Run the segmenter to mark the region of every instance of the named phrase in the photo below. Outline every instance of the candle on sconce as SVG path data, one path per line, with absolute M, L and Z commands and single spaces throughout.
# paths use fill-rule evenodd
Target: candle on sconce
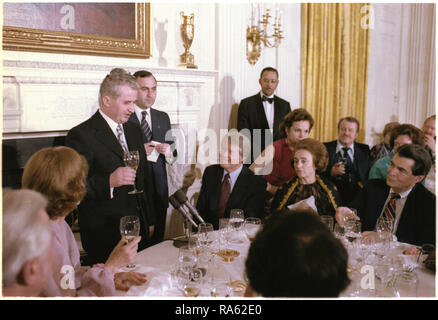
M 283 22 L 283 11 L 280 11 L 279 14 L 279 26 L 282 26 Z
M 251 6 L 251 27 L 255 26 L 254 25 L 254 3 L 252 3 Z

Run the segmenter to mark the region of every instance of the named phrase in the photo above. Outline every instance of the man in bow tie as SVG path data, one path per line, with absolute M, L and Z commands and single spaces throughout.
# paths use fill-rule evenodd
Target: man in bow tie
M 239 106 L 238 113 L 237 130 L 248 129 L 241 132 L 246 135 L 251 139 L 252 145 L 250 159 L 246 159 L 245 164 L 250 164 L 248 160 L 252 163 L 268 145 L 275 141 L 285 137 L 285 133 L 279 131 L 279 126 L 284 116 L 291 111 L 290 103 L 280 98 L 274 94 L 279 82 L 278 77 L 278 71 L 271 67 L 267 67 L 262 70 L 259 81 L 261 87 L 261 91 L 255 95 L 242 100 Z
M 371 162 L 370 157 L 370 149 L 368 145 L 356 142 L 360 127 L 359 122 L 355 117 L 346 117 L 339 120 L 338 125 L 338 139 L 336 140 L 324 143 L 329 154 L 329 164 L 325 173 L 328 178 L 332 180 L 338 189 L 343 203 L 350 202 L 362 187 L 364 182 L 367 180 Z

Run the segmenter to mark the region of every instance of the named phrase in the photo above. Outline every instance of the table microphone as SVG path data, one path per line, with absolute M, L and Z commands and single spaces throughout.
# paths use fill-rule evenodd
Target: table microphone
M 186 211 L 186 209 L 180 205 L 180 203 L 173 195 L 169 197 L 169 201 L 175 209 L 183 215 L 194 227 L 198 228 L 198 225 L 194 222 L 190 213 Z
M 197 211 L 190 202 L 187 197 L 182 190 L 177 190 L 173 195 L 179 203 L 184 204 L 188 207 L 191 214 L 195 216 L 201 223 L 206 223 Z

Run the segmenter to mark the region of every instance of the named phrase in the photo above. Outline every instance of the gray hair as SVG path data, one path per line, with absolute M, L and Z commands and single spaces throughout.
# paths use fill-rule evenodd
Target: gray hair
M 228 142 L 232 146 L 238 146 L 240 155 L 241 156 L 245 159 L 250 155 L 251 149 L 251 145 L 250 140 L 246 136 L 235 129 L 232 129 L 222 138 L 221 143 L 221 151 L 224 147 L 228 147 Z
M 27 261 L 36 257 L 45 258 L 47 250 L 51 244 L 52 232 L 49 223 L 43 222 L 39 213 L 41 210 L 45 210 L 48 201 L 39 193 L 35 191 L 25 189 L 17 190 L 6 189 L 3 193 L 3 227 L 2 250 L 2 266 L 3 274 L 2 281 L 3 287 L 8 287 L 15 282 L 23 266 Z
M 119 86 L 126 85 L 135 90 L 139 90 L 139 86 L 137 82 L 135 77 L 125 70 L 120 68 L 116 68 L 111 70 L 110 74 L 105 77 L 100 86 L 99 95 L 99 106 L 102 106 L 103 102 L 103 96 L 109 96 L 113 98 L 117 98 L 120 95 L 119 90 Z

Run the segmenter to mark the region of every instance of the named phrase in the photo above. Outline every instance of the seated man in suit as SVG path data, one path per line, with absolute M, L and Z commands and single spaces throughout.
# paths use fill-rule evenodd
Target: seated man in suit
M 202 179 L 202 185 L 196 208 L 205 221 L 212 223 L 215 229 L 218 229 L 219 221 L 220 217 L 229 218 L 231 209 L 240 209 L 244 210 L 245 217 L 253 216 L 263 218 L 265 196 L 266 182 L 262 177 L 256 175 L 243 164 L 245 157 L 244 150 L 248 151 L 250 148 L 248 139 L 243 135 L 234 131 L 230 131 L 224 138 L 221 143 L 220 164 L 208 166 L 205 170 Z
M 347 203 L 353 199 L 355 195 L 359 192 L 364 183 L 367 179 L 370 166 L 370 149 L 368 145 L 355 142 L 359 132 L 360 126 L 358 120 L 353 117 L 346 117 L 339 120 L 338 125 L 338 139 L 333 141 L 324 143 L 329 154 L 329 163 L 325 175 L 334 182 L 337 187 L 343 203 Z
M 435 196 L 420 183 L 431 168 L 431 159 L 429 153 L 421 146 L 414 144 L 409 144 L 399 148 L 394 156 L 388 169 L 386 180 L 380 179 L 374 179 L 366 182 L 363 189 L 349 206 L 357 210 L 358 218 L 352 211 L 345 207 L 339 207 L 336 214 L 336 220 L 342 226 L 346 217 L 351 217 L 362 220 L 362 231 L 368 231 L 376 230 L 377 221 L 381 216 L 386 225 L 392 225 L 392 233 L 396 235 L 399 241 L 417 245 L 428 243 L 435 243 L 435 219 L 436 212 Z
M 278 71 L 271 67 L 267 67 L 262 70 L 259 81 L 261 87 L 261 91 L 253 96 L 243 99 L 239 106 L 238 111 L 237 130 L 248 129 L 243 132 L 250 139 L 252 144 L 250 158 L 250 162 L 244 163 L 252 163 L 268 145 L 275 141 L 285 137 L 285 132 L 279 130 L 279 126 L 285 115 L 292 111 L 289 102 L 280 98 L 274 94 L 279 82 L 278 77 Z

